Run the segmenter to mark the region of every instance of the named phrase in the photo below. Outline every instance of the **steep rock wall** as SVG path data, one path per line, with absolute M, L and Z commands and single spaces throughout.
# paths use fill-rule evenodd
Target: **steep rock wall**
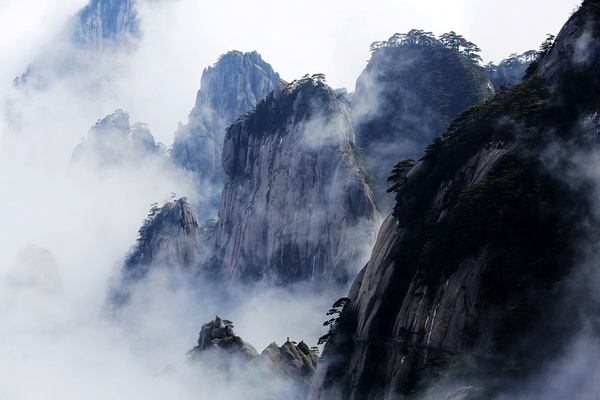
M 102 49 L 106 47 L 111 47 L 118 43 L 122 45 L 128 41 L 132 35 L 139 35 L 139 21 L 137 18 L 134 7 L 135 0 L 90 0 L 87 6 L 80 10 L 75 17 L 77 22 L 75 31 L 73 36 L 76 43 L 89 48 Z
M 461 378 L 445 383 L 469 382 L 469 398 L 494 398 L 512 380 L 537 372 L 545 360 L 564 350 L 570 339 L 564 332 L 575 332 L 586 324 L 571 312 L 554 319 L 552 310 L 559 310 L 555 296 L 562 279 L 570 275 L 579 258 L 574 248 L 588 220 L 593 219 L 584 175 L 571 169 L 572 179 L 565 181 L 562 176 L 573 162 L 572 153 L 585 153 L 598 146 L 596 118 L 600 88 L 597 72 L 600 61 L 599 53 L 573 44 L 584 40 L 586 31 L 599 35 L 600 7 L 598 1 L 585 1 L 581 9 L 569 20 L 550 53 L 540 63 L 541 76 L 533 76 L 484 104 L 460 113 L 445 134 L 428 146 L 425 158 L 415 166 L 397 191 L 395 211 L 383 224 L 370 260 L 355 280 L 348 296 L 350 300 L 334 324 L 311 387 L 309 399 L 393 399 L 427 389 L 434 380 L 453 373 Z M 556 55 L 566 47 L 572 50 L 559 60 Z
M 207 269 L 234 281 L 245 280 L 270 279 L 280 284 L 316 278 L 347 280 L 356 272 L 355 267 L 365 255 L 364 251 L 373 237 L 373 230 L 379 219 L 369 186 L 364 181 L 364 173 L 353 154 L 355 146 L 347 105 L 336 99 L 331 90 L 319 81 L 306 78 L 289 86 L 283 82 L 257 107 L 256 111 L 240 119 L 228 129 L 223 152 L 223 163 L 226 185 L 223 191 L 219 222 L 211 240 L 212 254 L 206 265 Z
M 206 180 L 222 185 L 223 176 L 221 158 L 225 129 L 240 115 L 255 108 L 257 101 L 263 98 L 272 90 L 280 77 L 256 52 L 246 53 L 231 51 L 221 56 L 215 65 L 204 69 L 201 80 L 201 88 L 197 93 L 195 105 L 191 111 L 186 125 L 180 125 L 175 135 L 172 151 L 172 158 L 174 163 L 194 173 L 199 183 Z
M 157 144 L 146 124 L 140 122 L 130 125 L 129 114 L 121 110 L 116 110 L 115 112 L 96 122 L 90 129 L 86 140 L 82 142 L 75 148 L 70 161 L 70 167 L 74 167 L 80 164 L 86 164 L 96 167 L 104 167 L 121 164 L 127 162 L 138 162 L 146 157 L 157 157 L 161 152 L 161 144 Z
M 352 122 L 356 132 L 357 143 L 363 150 L 375 183 L 377 204 L 381 211 L 390 212 L 394 198 L 384 193 L 388 186 L 386 180 L 397 160 L 407 158 L 418 159 L 422 157 L 425 147 L 436 137 L 441 135 L 453 117 L 459 112 L 473 104 L 481 103 L 493 94 L 493 88 L 484 69 L 469 55 L 459 50 L 460 46 L 452 46 L 426 32 L 413 30 L 406 34 L 396 34 L 377 48 L 372 46 L 372 56 L 366 67 L 357 80 L 355 92 L 352 97 Z
M 201 239 L 200 229 L 197 221 L 185 198 L 176 201 L 168 202 L 161 207 L 154 205 L 139 231 L 139 236 L 137 242 L 126 257 L 116 282 L 112 284 L 109 290 L 109 301 L 118 306 L 128 302 L 133 285 L 146 278 L 152 270 L 166 270 L 177 271 L 192 276 L 197 273 L 200 262 L 205 253 L 205 244 Z

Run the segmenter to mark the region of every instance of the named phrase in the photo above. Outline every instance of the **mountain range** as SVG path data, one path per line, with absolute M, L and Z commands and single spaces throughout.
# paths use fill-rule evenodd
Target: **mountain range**
M 511 56 L 498 65 L 481 66 L 478 47 L 454 31 L 438 36 L 416 29 L 371 44 L 371 57 L 353 93 L 329 87 L 323 74 L 306 75 L 288 83 L 256 52 L 227 51 L 202 73 L 200 88 L 186 124 L 178 123 L 171 146 L 156 142 L 146 123 L 130 123 L 128 112 L 119 110 L 98 120 L 72 154 L 69 170 L 131 167 L 142 170 L 151 164 L 192 180 L 191 192 L 153 204 L 106 290 L 107 320 L 117 325 L 136 296 L 158 285 L 162 293 L 190 290 L 202 309 L 201 296 L 228 301 L 241 291 L 278 288 L 307 297 L 317 294 L 330 300 L 331 310 L 323 310 L 324 329 L 318 345 L 286 340 L 281 347 L 274 342 L 261 353 L 233 332 L 233 322 L 218 317 L 200 326 L 198 345 L 188 352 L 188 368 L 213 368 L 236 380 L 278 381 L 278 390 L 260 393 L 258 398 L 329 399 L 468 399 L 541 398 L 534 389 L 554 375 L 577 367 L 562 360 L 575 345 L 593 344 L 598 332 L 595 258 L 598 240 L 594 174 L 585 164 L 597 154 L 600 126 L 599 71 L 600 1 L 585 0 L 556 36 L 544 42 L 539 50 Z M 141 25 L 133 0 L 92 0 L 62 30 L 73 45 L 63 52 L 47 47 L 15 82 L 16 88 L 42 88 L 46 79 L 85 73 L 87 55 L 135 47 Z M 548 398 L 591 398 L 588 385 L 579 391 L 569 384 L 551 392 L 541 391 Z M 589 382 L 585 370 L 572 379 Z M 260 371 L 258 378 L 246 376 L 249 369 Z

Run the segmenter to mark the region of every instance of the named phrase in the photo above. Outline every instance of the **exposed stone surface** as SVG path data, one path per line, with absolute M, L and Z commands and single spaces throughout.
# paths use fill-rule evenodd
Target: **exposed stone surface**
M 92 87 L 97 90 L 103 84 L 102 79 L 95 79 L 104 73 L 98 70 L 99 65 L 109 68 L 118 64 L 118 57 L 113 60 L 111 56 L 116 49 L 130 49 L 138 42 L 134 39 L 139 38 L 139 23 L 135 10 L 135 0 L 90 0 L 88 4 L 84 7 L 66 23 L 61 32 L 51 40 L 51 45 L 43 48 L 39 55 L 34 59 L 21 76 L 14 80 L 17 85 L 28 85 L 29 87 L 44 88 L 56 77 L 61 78 L 79 76 Z
M 348 296 L 350 300 L 334 326 L 311 386 L 309 399 L 393 399 L 428 385 L 438 369 L 449 368 L 442 360 L 448 356 L 458 365 L 481 356 L 486 360 L 469 373 L 482 374 L 468 382 L 478 386 L 466 386 L 446 395 L 447 399 L 490 398 L 486 390 L 498 390 L 499 375 L 510 380 L 511 373 L 520 378 L 544 364 L 543 358 L 563 351 L 569 340 L 564 332 L 581 330 L 586 323 L 561 312 L 560 321 L 550 316 L 561 279 L 572 273 L 579 260 L 569 249 L 582 222 L 592 218 L 583 193 L 573 185 L 557 178 L 573 160 L 560 146 L 573 150 L 573 142 L 584 142 L 583 147 L 597 147 L 596 125 L 592 122 L 598 106 L 600 54 L 578 44 L 588 42 L 586 34 L 600 35 L 600 1 L 584 1 L 582 8 L 566 23 L 550 53 L 541 60 L 538 70 L 542 77 L 531 77 L 515 89 L 498 96 L 487 104 L 462 113 L 444 139 L 433 142 L 426 157 L 411 170 L 402 188 L 398 190 L 394 212 L 382 225 L 371 259 L 355 280 Z M 557 132 L 559 144 L 543 142 L 547 131 Z M 539 154 L 549 151 L 553 159 L 538 163 Z M 546 105 L 535 110 L 523 107 L 528 101 Z M 578 181 L 586 180 L 579 171 L 571 171 Z M 553 163 L 560 169 L 559 174 L 549 173 Z M 495 368 L 491 374 L 480 371 L 491 366 Z M 573 210 L 573 215 L 565 216 L 564 209 Z M 549 91 L 544 83 L 555 84 Z M 469 379 L 463 370 L 460 379 Z M 418 382 L 423 375 L 428 382 Z
M 139 231 L 139 237 L 136 244 L 125 259 L 116 283 L 110 289 L 109 300 L 117 306 L 127 302 L 133 285 L 145 278 L 153 269 L 177 271 L 192 276 L 196 273 L 205 250 L 204 244 L 201 240 L 199 226 L 185 198 L 179 200 L 166 203 L 162 207 L 154 206 Z
M 211 240 L 212 254 L 205 267 L 212 273 L 232 281 L 268 279 L 281 283 L 323 278 L 345 281 L 356 273 L 356 265 L 364 259 L 380 217 L 375 208 L 371 190 L 364 180 L 364 171 L 353 154 L 355 150 L 354 138 L 347 105 L 337 99 L 326 85 L 307 78 L 291 87 L 281 82 L 264 102 L 259 103 L 256 111 L 239 120 L 228 129 L 223 152 L 223 163 L 226 185 L 223 191 L 219 221 Z
M 597 53 L 600 48 L 595 38 L 598 34 L 597 30 L 596 11 L 594 8 L 599 6 L 596 1 L 585 0 L 582 6 L 582 12 L 576 13 L 572 15 L 555 38 L 554 44 L 548 53 L 540 61 L 535 72 L 536 75 L 540 75 L 545 77 L 549 83 L 556 83 L 560 78 L 563 71 L 568 68 L 578 64 L 582 65 L 588 63 Z
M 198 345 L 190 351 L 189 356 L 191 360 L 199 360 L 208 352 L 214 353 L 212 355 L 218 354 L 223 357 L 227 355 L 237 356 L 246 361 L 258 356 L 258 353 L 252 345 L 244 341 L 238 336 L 236 336 L 231 325 L 227 320 L 224 324 L 222 319 L 217 315 L 215 320 L 204 323 L 199 334 Z M 219 353 L 224 351 L 224 355 Z
M 135 0 L 90 0 L 87 6 L 80 10 L 74 18 L 77 22 L 74 38 L 77 43 L 88 47 L 99 49 L 106 47 L 111 47 L 117 44 L 123 45 L 129 40 L 130 36 L 139 34 L 139 25 L 134 8 Z
M 456 49 L 446 47 L 435 38 L 425 43 L 400 42 L 393 46 L 393 36 L 386 46 L 374 51 L 366 67 L 357 80 L 351 108 L 352 121 L 356 134 L 357 145 L 363 149 L 369 171 L 373 176 L 377 205 L 381 212 L 390 212 L 394 198 L 384 192 L 389 187 L 386 180 L 398 160 L 409 158 L 417 160 L 423 156 L 425 148 L 434 138 L 442 134 L 456 114 L 473 104 L 482 102 L 493 94 L 493 88 L 483 68 Z
M 288 340 L 280 347 L 274 341 L 259 355 L 253 346 L 245 341 L 234 333 L 231 321 L 223 320 L 217 315 L 214 320 L 204 323 L 199 334 L 198 345 L 188 352 L 188 358 L 191 363 L 203 363 L 213 368 L 228 371 L 239 367 L 251 370 L 260 381 L 276 381 L 281 385 L 280 390 L 287 394 L 286 398 L 300 399 L 305 398 L 319 358 L 317 351 L 310 350 L 308 346 L 302 341 L 298 345 Z M 266 399 L 270 397 L 265 393 Z
M 416 234 L 408 221 L 414 220 L 416 204 L 408 203 L 397 217 L 390 215 L 382 225 L 369 262 L 355 280 L 349 292 L 350 304 L 348 313 L 353 315 L 352 330 L 333 339 L 334 344 L 345 343 L 343 351 L 350 351 L 352 356 L 340 365 L 325 363 L 317 374 L 309 399 L 347 398 L 352 399 L 375 398 L 393 398 L 400 391 L 413 370 L 426 364 L 428 358 L 440 352 L 459 353 L 467 351 L 489 352 L 493 346 L 492 333 L 501 316 L 501 310 L 483 306 L 481 283 L 481 274 L 490 258 L 486 252 L 462 261 L 455 272 L 444 281 L 431 286 L 426 283 L 422 274 L 403 266 L 406 255 L 401 253 L 401 244 Z M 475 184 L 485 177 L 485 173 L 501 158 L 497 149 L 492 145 L 484 147 L 461 169 L 452 183 L 441 185 L 434 198 L 430 215 L 442 215 L 447 209 L 448 191 Z M 326 383 L 338 368 L 347 371 L 340 386 L 329 392 Z M 410 172 L 409 180 L 419 181 L 429 170 L 423 161 Z M 501 151 L 504 155 L 511 146 L 506 146 Z M 363 380 L 373 380 L 374 388 Z
M 160 155 L 159 147 L 146 124 L 137 122 L 130 126 L 129 115 L 122 110 L 117 110 L 112 114 L 108 115 L 90 128 L 87 139 L 76 147 L 71 158 L 70 165 L 85 164 L 97 167 L 104 167 L 129 162 L 136 163 L 147 157 L 155 157 Z
M 221 57 L 215 65 L 204 69 L 201 80 L 201 88 L 197 93 L 195 106 L 190 113 L 187 125 L 180 125 L 175 135 L 172 151 L 172 158 L 174 163 L 194 173 L 199 181 L 209 181 L 222 184 L 221 152 L 226 127 L 235 121 L 238 116 L 255 108 L 257 101 L 265 97 L 273 88 L 279 77 L 257 52 L 246 53 L 231 51 Z
M 318 353 L 310 350 L 306 344 L 302 341 L 296 345 L 288 340 L 280 347 L 274 342 L 267 347 L 256 360 L 256 362 L 268 367 L 271 371 L 279 376 L 282 376 L 292 381 L 297 392 L 307 393 L 318 362 Z

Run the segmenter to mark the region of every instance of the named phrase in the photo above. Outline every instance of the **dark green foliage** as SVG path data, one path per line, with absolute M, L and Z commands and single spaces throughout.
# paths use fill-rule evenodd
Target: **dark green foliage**
M 555 36 L 551 34 L 548 34 L 546 39 L 542 42 L 538 51 L 537 54 L 540 58 L 542 58 L 548 54 L 552 48 L 554 43 Z
M 329 326 L 328 332 L 322 336 L 318 340 L 318 345 L 325 344 L 336 330 L 339 321 L 342 313 L 350 303 L 350 299 L 346 297 L 342 297 L 332 304 L 332 308 L 325 314 L 329 316 L 336 315 L 336 317 L 330 319 L 324 322 L 322 326 Z
M 439 118 L 438 133 L 442 131 L 441 126 L 448 123 L 451 117 L 472 104 L 486 100 L 486 95 L 482 89 L 485 85 L 486 76 L 485 71 L 461 52 L 445 46 L 436 40 L 425 44 L 421 40 L 388 47 L 373 54 L 372 64 L 379 64 L 397 60 L 394 64 L 385 67 L 378 79 L 389 85 L 391 90 L 386 95 L 386 101 L 382 102 L 387 109 L 404 110 L 405 119 L 400 122 L 385 121 L 395 127 L 399 135 L 410 134 L 411 130 L 418 130 L 418 126 L 411 126 L 407 117 L 426 109 L 431 109 L 440 114 L 434 117 Z
M 528 72 L 532 63 L 537 63 L 537 59 L 538 57 L 536 51 L 531 50 L 520 54 L 512 54 L 507 58 L 503 60 L 497 65 L 490 62 L 485 67 L 489 75 L 490 80 L 496 90 L 499 90 L 501 85 L 510 86 L 517 84 Z
M 298 119 L 308 119 L 315 113 L 320 112 L 320 107 L 328 101 L 336 97 L 335 93 L 325 84 L 325 74 L 315 74 L 311 76 L 307 74 L 303 78 L 291 82 L 286 89 L 284 94 L 276 104 L 272 94 L 257 103 L 256 108 L 240 116 L 231 126 L 227 128 L 227 132 L 234 127 L 243 123 L 247 126 L 250 135 L 258 137 L 270 134 L 277 130 L 282 128 L 290 117 L 294 116 Z M 300 101 L 297 101 L 300 94 L 302 94 Z
M 390 175 L 387 180 L 389 182 L 394 182 L 394 185 L 387 190 L 387 192 L 397 192 L 401 188 L 406 185 L 407 181 L 407 174 L 414 165 L 414 159 L 405 159 L 399 161 L 392 170 Z
M 135 280 L 143 276 L 147 271 L 148 265 L 150 260 L 147 259 L 148 255 L 147 251 L 150 245 L 150 241 L 154 233 L 161 225 L 168 202 L 161 207 L 158 207 L 158 203 L 152 203 L 148 216 L 144 220 L 138 232 L 138 237 L 135 244 L 131 249 L 123 265 L 123 270 L 126 279 L 131 279 Z
M 376 187 L 379 206 L 385 209 L 389 207 L 385 202 L 389 198 L 382 193 L 387 189 L 385 180 L 398 159 L 421 157 L 427 144 L 442 133 L 455 115 L 470 106 L 485 101 L 492 93 L 486 70 L 477 63 L 477 46 L 453 32 L 435 38 L 429 31 L 413 30 L 406 34 L 394 34 L 388 41 L 372 43 L 373 54 L 367 67 L 357 82 L 357 87 L 352 100 L 353 119 L 358 145 L 364 149 Z M 373 95 L 377 95 L 377 101 L 373 102 Z
M 430 32 L 426 32 L 422 30 L 413 29 L 407 33 L 396 33 L 386 41 L 378 41 L 371 44 L 370 49 L 372 53 L 385 49 L 400 46 L 437 46 L 441 45 L 445 48 L 460 53 L 466 58 L 474 62 L 481 61 L 481 57 L 476 53 L 482 52 L 475 44 L 467 40 L 461 35 L 457 34 L 453 31 L 443 34 L 438 39 Z
M 398 191 L 396 213 L 401 224 L 426 220 L 425 225 L 412 227 L 417 234 L 400 245 L 409 256 L 403 263 L 403 269 L 416 271 L 428 287 L 436 287 L 453 273 L 465 259 L 477 257 L 485 250 L 489 256 L 482 273 L 482 307 L 495 307 L 503 310 L 503 319 L 494 332 L 495 355 L 494 363 L 485 362 L 492 372 L 481 378 L 481 370 L 464 367 L 467 357 L 449 356 L 449 370 L 454 371 L 457 364 L 462 370 L 469 370 L 466 382 L 483 386 L 482 398 L 492 394 L 499 377 L 517 379 L 534 370 L 536 363 L 560 346 L 565 335 L 549 321 L 548 310 L 553 301 L 552 291 L 556 284 L 571 272 L 575 253 L 572 247 L 581 232 L 580 222 L 591 219 L 585 184 L 569 185 L 546 171 L 537 156 L 547 143 L 557 140 L 564 146 L 576 146 L 585 139 L 578 135 L 580 117 L 599 104 L 594 96 L 600 89 L 600 80 L 596 76 L 598 62 L 594 59 L 585 64 L 570 63 L 555 80 L 556 85 L 550 88 L 546 79 L 539 76 L 531 76 L 510 88 L 505 87 L 484 105 L 473 106 L 457 116 L 443 135 L 428 146 L 424 162 L 426 173 L 421 182 L 408 185 Z M 439 214 L 428 214 L 432 203 L 406 199 L 431 199 L 443 182 L 461 183 L 462 168 L 481 147 L 506 142 L 519 143 L 516 151 L 505 154 L 479 183 L 448 189 L 444 199 L 446 213 L 442 219 Z M 433 371 L 440 366 L 433 365 L 415 372 L 414 382 L 425 382 L 441 377 Z M 533 332 L 539 340 L 554 339 L 541 350 L 523 339 Z M 405 220 L 407 204 L 418 204 L 410 210 L 423 218 Z
M 510 293 L 522 290 L 534 280 L 538 284 L 555 282 L 561 271 L 558 254 L 564 251 L 566 243 L 559 244 L 556 234 L 560 225 L 559 219 L 550 205 L 557 201 L 553 196 L 553 185 L 559 184 L 539 175 L 536 164 L 509 153 L 502 159 L 491 173 L 481 182 L 470 186 L 459 195 L 449 221 L 438 223 L 435 215 L 427 224 L 417 245 L 420 249 L 415 260 L 424 274 L 425 279 L 431 284 L 436 284 L 453 273 L 461 261 L 468 257 L 474 257 L 485 248 L 496 256 L 484 273 L 483 282 L 486 297 L 492 301 L 505 301 L 510 297 Z M 547 204 L 543 209 L 539 204 Z
M 510 90 L 505 88 L 492 99 L 482 105 L 473 106 L 458 114 L 440 138 L 436 138 L 426 149 L 425 159 L 435 159 L 436 163 L 435 169 L 430 178 L 435 182 L 453 175 L 460 165 L 488 140 L 495 136 L 497 140 L 511 140 L 517 135 L 522 135 L 529 126 L 532 130 L 529 135 L 532 141 L 544 131 L 544 125 L 535 125 L 551 114 L 550 91 L 541 77 L 535 77 L 525 83 L 520 83 L 514 86 Z

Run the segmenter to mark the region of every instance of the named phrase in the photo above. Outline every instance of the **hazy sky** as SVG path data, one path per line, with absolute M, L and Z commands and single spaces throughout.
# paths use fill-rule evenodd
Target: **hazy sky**
M 438 35 L 453 30 L 475 43 L 481 48 L 483 60 L 497 62 L 511 54 L 537 48 L 549 32 L 555 35 L 581 1 L 577 0 L 456 0 L 452 1 L 376 0 L 371 1 L 337 0 L 295 2 L 266 0 L 205 2 L 196 0 L 146 0 L 140 13 L 145 40 L 131 62 L 132 74 L 125 78 L 133 89 L 120 99 L 118 95 L 107 109 L 126 108 L 132 115 L 132 119 L 147 122 L 155 135 L 168 144 L 179 120 L 185 121 L 194 101 L 203 68 L 214 63 L 219 55 L 233 49 L 244 51 L 256 50 L 287 80 L 297 79 L 306 73 L 325 73 L 331 86 L 353 89 L 355 81 L 369 58 L 369 46 L 373 41 L 385 40 L 396 32 L 406 32 L 413 28 L 424 29 Z M 0 89 L 21 73 L 40 48 L 60 27 L 67 18 L 86 4 L 86 0 L 0 0 L 0 53 L 2 57 L 0 68 Z

